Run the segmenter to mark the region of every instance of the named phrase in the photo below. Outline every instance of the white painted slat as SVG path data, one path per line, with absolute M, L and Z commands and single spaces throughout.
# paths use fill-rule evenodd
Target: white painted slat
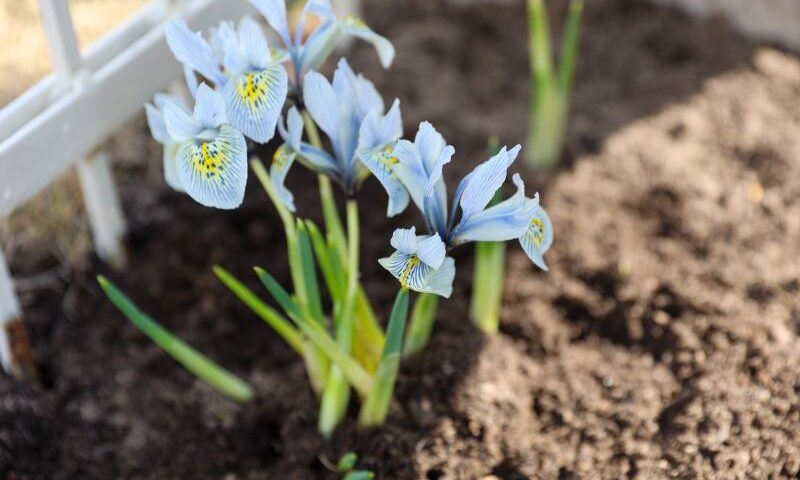
M 66 94 L 0 144 L 0 216 L 4 216 L 45 187 L 76 160 L 87 155 L 105 138 L 142 110 L 142 104 L 180 75 L 180 67 L 167 48 L 161 27 L 157 25 L 89 77 L 83 87 Z M 253 13 L 252 7 L 243 0 L 199 0 L 186 5 L 181 14 L 194 29 L 205 29 L 223 19 L 237 19 L 247 13 Z
M 19 319 L 21 315 L 19 304 L 15 295 L 13 283 L 6 264 L 2 250 L 0 248 L 0 362 L 5 371 L 11 371 L 13 362 L 11 348 L 6 327 Z
M 70 13 L 68 0 L 39 0 L 38 3 L 43 26 L 47 35 L 48 43 L 55 71 L 67 78 L 72 78 L 79 72 L 82 62 L 79 48 Z
M 87 159 L 78 162 L 77 169 L 81 187 L 90 222 L 95 250 L 100 258 L 116 266 L 123 266 L 125 262 L 125 254 L 120 241 L 126 232 L 126 226 L 109 163 L 109 159 L 106 153 L 100 152 Z

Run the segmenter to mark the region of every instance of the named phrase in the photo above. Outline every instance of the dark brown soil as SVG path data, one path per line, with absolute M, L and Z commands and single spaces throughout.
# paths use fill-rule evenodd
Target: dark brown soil
M 272 479 L 334 478 L 322 463 L 352 449 L 383 479 L 670 478 L 797 478 L 800 471 L 800 196 L 800 61 L 791 55 L 740 40 L 719 21 L 693 21 L 678 13 L 632 1 L 602 0 L 588 2 L 566 163 L 555 175 L 527 175 L 538 188 L 557 228 L 549 275 L 537 271 L 512 244 L 500 335 L 488 338 L 477 333 L 467 320 L 471 250 L 459 251 L 459 278 L 453 299 L 443 305 L 432 344 L 422 356 L 404 364 L 389 422 L 381 431 L 358 432 L 351 421 L 327 443 L 316 434 L 316 408 L 299 359 L 215 280 L 209 267 L 216 262 L 249 279 L 251 265 L 264 265 L 286 278 L 280 223 L 253 181 L 244 207 L 228 214 L 206 209 L 150 180 L 143 168 L 124 167 L 123 191 L 131 228 L 128 271 L 108 274 L 157 319 L 256 386 L 257 400 L 244 408 L 228 402 L 176 365 L 117 314 L 97 289 L 93 276 L 107 270 L 98 262 L 82 270 L 56 266 L 46 253 L 28 252 L 11 259 L 13 272 L 32 286 L 24 294 L 26 318 L 45 385 L 36 389 L 0 375 L 0 477 L 11 479 L 211 478 Z M 401 98 L 407 134 L 423 119 L 430 119 L 458 149 L 448 180 L 482 160 L 487 136 L 495 132 L 508 144 L 524 140 L 527 99 L 524 2 L 460 7 L 439 2 L 393 0 L 379 7 L 368 2 L 370 22 L 394 41 L 399 55 L 391 71 L 381 72 L 372 52 L 360 46 L 351 58 L 391 97 Z M 364 282 L 384 317 L 396 285 L 372 260 L 387 252 L 387 240 L 394 224 L 383 217 L 384 197 L 373 182 L 363 191 L 365 208 Z M 305 213 L 315 211 L 314 178 L 297 170 L 291 180 Z M 124 140 L 149 153 L 150 171 L 160 156 L 139 122 Z M 418 220 L 411 211 L 400 218 L 404 226 Z

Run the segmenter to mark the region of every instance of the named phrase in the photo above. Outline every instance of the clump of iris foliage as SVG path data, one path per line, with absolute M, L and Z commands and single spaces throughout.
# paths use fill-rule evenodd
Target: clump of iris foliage
M 246 17 L 236 26 L 224 21 L 205 38 L 177 19 L 166 26 L 166 39 L 172 51 L 184 67 L 186 81 L 194 103 L 192 110 L 177 98 L 161 95 L 145 107 L 153 137 L 164 145 L 164 170 L 167 183 L 205 206 L 232 210 L 242 204 L 248 172 L 248 142 L 267 143 L 278 132 L 283 141 L 268 168 L 256 157 L 249 164 L 281 218 L 286 238 L 292 285 L 281 285 L 265 268 L 255 267 L 255 273 L 275 303 L 269 304 L 221 266 L 214 267 L 215 275 L 240 299 L 281 336 L 303 358 L 311 386 L 320 399 L 319 430 L 326 436 L 343 420 L 354 391 L 360 403 L 359 424 L 366 427 L 383 424 L 389 409 L 401 358 L 421 350 L 427 342 L 436 314 L 438 297 L 450 298 L 456 271 L 450 250 L 472 242 L 517 240 L 534 263 L 545 269 L 543 255 L 552 241 L 552 226 L 536 195 L 528 197 L 519 174 L 512 177 L 516 193 L 490 206 L 491 199 L 500 191 L 521 147 L 502 148 L 463 178 L 449 198 L 443 174 L 456 151 L 429 122 L 422 122 L 412 139 L 404 139 L 399 100 L 387 106 L 372 82 L 353 71 L 344 58 L 339 60 L 331 80 L 318 72 L 341 36 L 352 35 L 373 44 L 383 67 L 391 65 L 395 53 L 392 44 L 355 17 L 337 18 L 327 0 L 308 0 L 292 32 L 284 0 L 250 0 L 280 39 L 281 46 L 270 46 L 258 22 Z M 423 214 L 421 231 L 412 226 L 395 230 L 388 243 L 394 250 L 378 261 L 398 282 L 398 293 L 385 330 L 377 318 L 359 279 L 360 241 L 359 190 L 373 176 L 387 191 L 387 217 L 396 216 L 412 204 Z M 251 387 L 189 347 L 148 317 L 102 276 L 99 281 L 111 300 L 146 334 L 195 374 L 234 400 L 247 401 L 252 397 Z M 317 173 L 324 226 L 320 226 L 300 214 L 284 181 L 297 164 Z M 343 222 L 332 191 L 335 184 L 345 199 Z M 418 292 L 407 330 L 410 291 Z M 303 35 L 313 15 L 319 23 L 309 35 Z M 330 301 L 323 302 L 322 289 L 326 289 Z

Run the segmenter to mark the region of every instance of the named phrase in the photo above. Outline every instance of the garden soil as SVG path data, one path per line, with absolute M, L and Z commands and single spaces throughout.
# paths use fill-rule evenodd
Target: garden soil
M 531 194 L 537 188 L 555 226 L 555 245 L 547 257 L 549 274 L 534 268 L 516 244 L 510 244 L 500 334 L 484 337 L 471 326 L 468 315 L 472 253 L 469 247 L 455 251 L 459 274 L 453 298 L 443 303 L 429 349 L 403 363 L 395 401 L 384 429 L 360 432 L 355 426 L 356 406 L 330 441 L 319 438 L 315 402 L 300 359 L 216 280 L 210 266 L 221 264 L 259 289 L 251 267 L 260 264 L 287 280 L 284 240 L 278 218 L 253 177 L 244 207 L 228 213 L 206 209 L 165 187 L 159 177 L 160 152 L 140 118 L 111 142 L 112 156 L 139 159 L 118 163 L 124 207 L 130 223 L 127 270 L 113 271 L 94 259 L 80 266 L 60 265 L 47 249 L 16 252 L 10 266 L 21 281 L 25 313 L 42 385 L 24 384 L 0 374 L 0 477 L 7 479 L 336 479 L 326 466 L 350 450 L 381 479 L 522 479 L 799 478 L 800 456 L 800 60 L 789 53 L 740 39 L 721 20 L 693 20 L 676 11 L 624 0 L 588 1 L 565 158 L 557 172 L 524 173 Z M 482 4 L 392 0 L 380 5 L 367 1 L 367 20 L 396 44 L 398 55 L 391 70 L 381 71 L 373 49 L 357 44 L 350 63 L 375 81 L 386 98 L 401 98 L 406 135 L 412 135 L 421 120 L 432 120 L 457 151 L 444 173 L 450 186 L 485 156 L 487 137 L 495 133 L 507 144 L 524 142 L 528 99 L 525 12 L 522 1 Z M 183 370 L 129 324 L 102 295 L 93 277 L 106 273 L 150 314 L 255 387 L 255 401 L 243 407 L 228 401 Z M 373 260 L 387 254 L 392 228 L 422 223 L 412 209 L 393 220 L 385 219 L 386 196 L 373 180 L 361 191 L 364 283 L 380 314 L 386 319 L 397 285 Z M 316 179 L 297 167 L 289 179 L 302 214 L 317 218 Z

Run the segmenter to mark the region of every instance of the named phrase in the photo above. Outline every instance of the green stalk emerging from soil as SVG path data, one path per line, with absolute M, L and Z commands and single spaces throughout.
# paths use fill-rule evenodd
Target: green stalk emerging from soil
M 358 283 L 359 261 L 359 224 L 358 205 L 356 201 L 351 199 L 347 203 L 347 235 L 348 243 L 347 256 L 348 260 L 347 275 L 347 285 L 342 308 L 337 312 L 335 324 L 336 334 L 336 341 L 344 352 L 350 353 L 352 348 L 355 307 Z M 350 388 L 341 370 L 335 364 L 331 369 L 327 385 L 322 398 L 319 421 L 319 429 L 324 436 L 328 437 L 345 416 L 350 396 Z
M 293 214 L 288 210 L 278 196 L 267 171 L 260 159 L 254 158 L 251 162 L 251 167 L 279 214 L 284 225 L 287 243 L 290 271 L 297 301 L 309 312 L 313 320 L 323 327 L 325 322 L 323 315 L 316 277 L 313 265 L 308 268 L 308 260 L 304 255 L 308 256 L 311 252 L 304 252 L 307 240 L 307 232 L 299 229 Z M 303 354 L 308 375 L 313 388 L 318 394 L 322 393 L 326 384 L 329 367 L 328 357 L 311 343 L 307 342 Z
M 544 0 L 528 0 L 529 40 L 529 50 L 531 70 L 530 122 L 526 152 L 526 161 L 532 168 L 545 169 L 554 167 L 560 159 L 565 137 L 571 89 L 579 44 L 580 28 L 583 0 L 571 0 L 562 40 L 559 71 L 555 72 L 552 56 L 549 25 Z
M 377 367 L 385 340 L 383 332 L 363 287 L 358 282 L 356 295 L 355 314 L 355 331 L 356 339 L 352 346 L 354 355 L 370 372 L 374 372 Z M 339 214 L 336 205 L 330 178 L 321 174 L 318 177 L 320 197 L 326 230 L 330 240 L 338 253 L 338 258 L 345 262 L 348 256 L 347 249 L 347 241 Z M 308 112 L 304 111 L 302 115 L 306 132 L 310 143 L 317 148 L 323 148 L 321 138 L 316 125 Z

